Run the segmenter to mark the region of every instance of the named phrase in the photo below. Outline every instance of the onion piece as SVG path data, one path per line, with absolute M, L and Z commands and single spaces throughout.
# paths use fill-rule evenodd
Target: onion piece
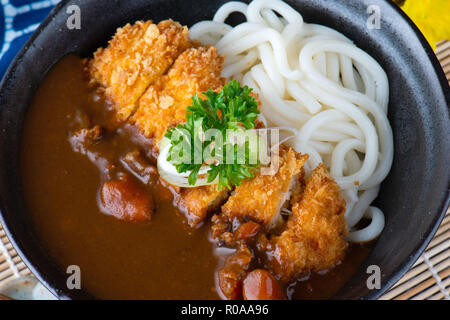
M 218 180 L 217 178 L 211 182 L 207 182 L 207 178 L 208 177 L 204 178 L 200 176 L 205 175 L 210 168 L 208 165 L 203 165 L 199 172 L 199 177 L 194 185 L 189 185 L 188 179 L 190 172 L 179 173 L 173 164 L 166 160 L 171 146 L 170 140 L 164 137 L 159 144 L 160 151 L 159 155 L 157 159 L 157 168 L 159 173 L 162 178 L 170 184 L 176 186 L 188 188 L 217 184 Z
M 168 138 L 164 137 L 158 144 L 160 151 L 157 161 L 157 166 L 160 176 L 169 183 L 176 186 L 189 188 L 208 185 L 218 184 L 218 178 L 211 182 L 207 182 L 207 177 L 204 177 L 210 169 L 210 165 L 203 165 L 199 171 L 198 175 L 199 177 L 194 185 L 189 185 L 188 178 L 191 172 L 191 171 L 179 173 L 174 165 L 167 161 L 168 154 L 171 146 L 171 142 Z M 274 128 L 266 128 L 256 129 L 257 133 L 268 132 L 274 130 L 287 131 L 292 134 L 274 144 L 271 149 L 275 148 L 286 141 L 295 137 L 298 132 L 296 129 L 288 127 L 276 127 Z M 264 156 L 267 155 L 268 149 L 267 141 L 262 141 L 259 145 L 260 150 L 258 156 L 262 164 L 266 165 Z M 270 163 L 270 159 L 268 159 Z

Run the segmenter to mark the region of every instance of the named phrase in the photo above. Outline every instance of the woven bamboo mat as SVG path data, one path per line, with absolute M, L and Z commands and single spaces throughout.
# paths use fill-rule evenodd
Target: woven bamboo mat
M 384 295 L 379 299 L 386 300 L 394 299 L 401 300 L 411 299 L 418 300 L 438 300 L 445 299 L 450 300 L 450 208 L 435 236 L 427 248 L 424 254 L 419 258 L 411 269 Z M 438 44 L 436 50 L 436 54 L 443 68 L 450 85 L 450 41 L 443 41 Z
M 435 236 L 427 248 L 425 252 L 408 272 L 384 295 L 380 299 L 387 300 L 394 299 L 403 300 L 407 299 L 432 300 L 450 299 L 450 210 L 449 210 Z M 7 237 L 0 223 L 0 286 L 10 280 L 20 276 L 31 275 L 30 271 L 22 261 L 12 246 Z M 436 54 L 441 64 L 450 83 L 450 41 L 445 41 L 438 44 Z

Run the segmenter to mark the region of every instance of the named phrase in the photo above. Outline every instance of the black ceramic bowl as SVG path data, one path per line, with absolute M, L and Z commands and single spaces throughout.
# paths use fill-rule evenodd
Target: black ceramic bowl
M 449 87 L 438 61 L 422 35 L 406 16 L 392 2 L 377 0 L 345 1 L 335 0 L 289 0 L 290 4 L 299 10 L 307 22 L 319 23 L 339 30 L 379 61 L 388 74 L 390 85 L 389 118 L 394 131 L 395 151 L 393 167 L 388 177 L 383 183 L 377 203 L 383 210 L 386 216 L 386 226 L 369 257 L 354 276 L 334 298 L 341 299 L 373 299 L 378 297 L 397 281 L 413 264 L 432 238 L 442 219 L 449 202 L 448 198 L 450 171 Z M 65 274 L 55 266 L 37 239 L 26 210 L 20 184 L 19 151 L 23 121 L 32 96 L 49 69 L 66 54 L 74 52 L 82 56 L 88 56 L 111 37 L 116 28 L 139 19 L 152 19 L 156 21 L 171 18 L 189 26 L 198 21 L 211 18 L 223 0 L 71 0 L 60 3 L 21 50 L 7 72 L 1 84 L 0 95 L 0 196 L 1 220 L 11 241 L 27 265 L 46 286 L 60 298 L 88 298 L 90 293 L 66 290 Z M 368 265 L 379 265 L 382 272 L 382 289 L 369 291 L 366 285 Z M 70 30 L 66 27 L 67 7 L 74 4 L 81 8 L 81 30 Z M 381 29 L 369 30 L 366 26 L 367 6 L 377 4 L 381 12 Z

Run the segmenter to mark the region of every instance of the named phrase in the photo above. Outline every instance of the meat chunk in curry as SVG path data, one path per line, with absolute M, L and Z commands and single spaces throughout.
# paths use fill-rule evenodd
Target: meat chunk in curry
M 106 214 L 112 215 L 120 220 L 131 222 L 142 222 L 150 220 L 153 213 L 154 207 L 152 198 L 146 194 L 140 186 L 128 176 L 125 176 L 120 179 L 109 181 L 104 184 L 101 190 L 101 202 Z
M 249 248 L 245 245 L 241 245 L 236 252 L 228 257 L 223 267 L 218 273 L 218 282 L 221 292 L 227 299 L 232 300 L 242 299 L 242 283 L 250 267 L 253 257 L 253 255 Z

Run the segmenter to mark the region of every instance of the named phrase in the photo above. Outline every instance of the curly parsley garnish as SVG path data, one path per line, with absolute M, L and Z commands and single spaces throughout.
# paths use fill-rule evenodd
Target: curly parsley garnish
M 219 93 L 209 90 L 203 94 L 207 99 L 202 99 L 196 94 L 192 99 L 192 105 L 187 108 L 185 124 L 177 126 L 168 130 L 165 137 L 169 139 L 171 144 L 168 155 L 167 160 L 174 165 L 178 173 L 189 173 L 188 183 L 193 186 L 197 181 L 200 169 L 206 164 L 210 166 L 207 172 L 207 183 L 217 180 L 219 190 L 224 186 L 231 189 L 232 185 L 239 186 L 243 180 L 254 177 L 253 169 L 259 165 L 259 160 L 251 161 L 256 151 L 251 149 L 249 141 L 245 141 L 240 144 L 230 138 L 230 132 L 238 134 L 255 127 L 255 121 L 259 115 L 258 105 L 255 99 L 251 94 L 252 90 L 246 86 L 241 87 L 239 82 L 233 80 L 224 86 Z

